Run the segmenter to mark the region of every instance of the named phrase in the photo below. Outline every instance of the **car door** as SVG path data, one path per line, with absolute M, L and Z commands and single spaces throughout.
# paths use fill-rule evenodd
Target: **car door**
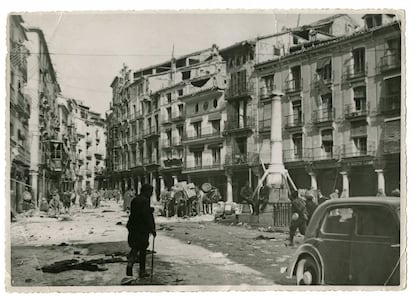
M 399 218 L 397 214 L 390 208 L 384 205 L 367 205 L 356 207 L 356 229 L 351 241 L 351 280 L 353 284 L 362 285 L 384 285 L 388 280 L 388 284 L 399 284 L 400 229 Z
M 350 266 L 349 262 L 350 250 L 350 240 L 354 227 L 354 213 L 352 208 L 345 206 L 343 207 L 335 207 L 327 209 L 318 234 L 315 245 L 320 253 L 324 266 L 325 283 L 328 284 L 344 285 L 349 284 L 349 272 Z

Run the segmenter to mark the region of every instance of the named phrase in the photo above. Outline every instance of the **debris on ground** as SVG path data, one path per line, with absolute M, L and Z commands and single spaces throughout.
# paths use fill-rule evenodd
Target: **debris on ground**
M 167 226 L 165 226 L 161 225 L 158 229 L 158 230 L 163 231 L 163 230 L 168 231 L 172 231 L 173 229 Z
M 271 237 L 260 235 L 256 237 L 253 239 L 258 240 L 268 240 L 275 239 L 275 237 Z
M 50 265 L 47 265 L 40 268 L 41 271 L 49 273 L 58 273 L 71 270 L 97 271 L 104 271 L 109 270 L 101 265 L 109 263 L 113 263 L 126 262 L 126 258 L 122 257 L 112 257 L 110 258 L 102 258 L 89 260 L 85 261 L 81 261 L 76 259 L 72 259 L 68 260 L 58 261 Z

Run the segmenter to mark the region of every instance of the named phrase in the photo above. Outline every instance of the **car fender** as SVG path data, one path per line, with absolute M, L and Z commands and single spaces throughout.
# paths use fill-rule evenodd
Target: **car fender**
M 293 260 L 289 269 L 289 277 L 292 278 L 297 275 L 296 274 L 296 270 L 299 260 L 305 256 L 309 256 L 314 259 L 319 268 L 318 267 L 321 277 L 321 284 L 324 284 L 324 264 L 321 256 L 317 249 L 311 244 L 307 243 L 306 244 L 302 244 L 297 250 L 294 255 Z

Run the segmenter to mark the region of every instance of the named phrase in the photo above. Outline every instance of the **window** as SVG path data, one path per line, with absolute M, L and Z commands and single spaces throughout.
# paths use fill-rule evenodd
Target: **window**
M 183 126 L 178 126 L 177 128 L 178 136 L 180 141 L 180 143 L 183 135 Z
M 357 216 L 357 235 L 388 237 L 397 236 L 399 231 L 398 230 L 395 223 L 394 218 L 390 212 L 386 209 L 382 207 L 372 206 L 361 206 L 356 210 Z
M 212 122 L 211 120 L 212 129 L 212 133 L 215 134 L 220 134 L 220 120 L 213 120 Z
M 366 136 L 362 136 L 360 137 L 354 137 L 353 140 L 355 147 L 359 154 L 363 155 L 367 154 L 367 138 Z
M 221 160 L 220 153 L 221 152 L 220 148 L 213 148 L 212 151 L 212 159 L 213 165 L 219 165 Z
M 349 208 L 336 208 L 328 211 L 324 219 L 321 229 L 323 233 L 328 234 L 334 234 L 349 235 L 352 233 L 354 224 L 354 213 L 353 209 Z
M 303 152 L 303 145 L 302 134 L 300 133 L 298 134 L 294 134 L 292 137 L 293 144 L 294 148 L 294 154 L 296 158 L 302 158 Z
M 196 167 L 201 167 L 202 165 L 202 151 L 194 151 L 194 162 Z
M 366 90 L 365 86 L 361 87 L 357 87 L 353 89 L 354 93 L 354 103 L 355 111 L 359 111 L 364 112 L 366 111 Z
M 207 101 L 206 100 L 203 104 L 203 107 L 204 111 L 207 111 L 209 106 L 209 102 Z
M 167 101 L 167 103 L 171 103 L 172 99 L 172 97 L 171 93 L 167 93 L 166 95 Z
M 323 150 L 326 154 L 331 155 L 333 151 L 333 131 L 332 129 L 329 129 L 321 131 L 322 147 Z
M 332 66 L 331 59 L 330 57 L 326 57 L 324 58 L 319 60 L 317 64 L 317 72 L 319 76 L 320 79 L 326 81 L 331 81 L 332 75 Z
M 195 137 L 196 136 L 198 137 L 201 136 L 201 122 L 202 121 L 193 123 Z
M 217 108 L 218 104 L 218 103 L 217 99 L 214 99 L 213 102 L 213 107 L 216 108 Z
M 166 109 L 167 113 L 167 119 L 165 120 L 170 121 L 171 119 L 171 107 L 169 107 Z
M 301 101 L 299 100 L 292 102 L 293 118 L 293 123 L 294 125 L 298 125 L 302 123 L 302 112 Z
M 365 48 L 359 48 L 352 51 L 353 61 L 354 63 L 353 68 L 354 74 L 363 73 L 365 72 Z
M 182 96 L 183 94 L 183 89 L 179 89 L 178 92 L 178 96 Z
M 87 111 L 85 109 L 81 109 L 80 112 L 81 118 L 83 119 L 87 119 Z
M 199 109 L 199 107 L 198 103 L 196 104 L 195 104 L 194 108 L 194 112 L 197 113 L 198 113 Z
M 187 71 L 183 71 L 182 74 L 182 80 L 185 80 L 190 79 L 190 72 L 188 69 Z
M 292 80 L 292 87 L 295 91 L 296 90 L 300 88 L 301 76 L 301 66 L 294 66 L 296 67 L 292 67 L 290 72 Z

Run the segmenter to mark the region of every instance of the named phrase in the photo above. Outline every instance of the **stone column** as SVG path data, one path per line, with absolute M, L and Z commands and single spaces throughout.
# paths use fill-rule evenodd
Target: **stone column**
M 340 173 L 342 176 L 342 192 L 347 191 L 348 197 L 349 195 L 349 187 L 348 172 L 344 171 L 340 172 Z
M 163 176 L 160 175 L 159 177 L 160 183 L 160 193 L 162 193 L 165 189 L 165 185 L 164 181 Z
M 151 205 L 153 206 L 157 204 L 157 194 L 156 190 L 157 182 L 155 175 L 154 176 L 152 172 L 151 174 L 152 180 L 153 191 L 151 199 Z
M 141 191 L 142 183 L 141 182 L 141 178 L 142 177 L 138 176 L 137 191 L 138 195 Z
M 374 171 L 377 173 L 377 189 L 379 193 L 381 190 L 384 195 L 385 193 L 385 182 L 384 173 L 383 169 L 378 169 Z
M 317 190 L 318 188 L 317 182 L 317 178 L 316 173 L 312 172 L 309 173 L 311 180 L 311 189 Z
M 282 113 L 281 98 L 284 94 L 278 91 L 272 91 L 271 113 L 272 117 L 271 122 L 271 159 L 269 167 L 269 174 L 267 177 L 267 185 L 271 187 L 269 198 L 269 202 L 276 202 L 279 198 L 279 189 L 283 187 L 283 177 L 285 170 L 283 162 L 282 141 Z
M 231 174 L 227 173 L 229 174 L 226 174 L 227 180 L 227 194 L 226 203 L 231 203 L 233 202 L 233 198 L 232 179 Z
M 38 172 L 36 171 L 30 171 L 30 181 L 31 189 L 32 199 L 34 202 L 37 209 L 38 206 Z M 45 193 L 44 196 L 46 197 Z

